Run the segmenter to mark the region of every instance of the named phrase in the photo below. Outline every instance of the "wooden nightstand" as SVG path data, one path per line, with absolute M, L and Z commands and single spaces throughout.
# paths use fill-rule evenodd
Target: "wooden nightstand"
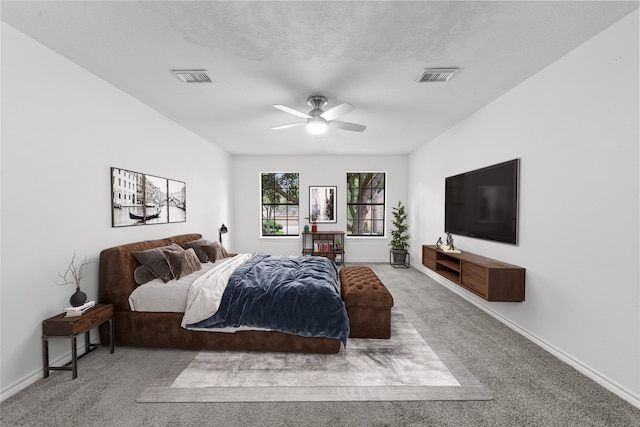
M 43 321 L 42 325 L 43 363 L 44 378 L 48 378 L 50 370 L 68 370 L 72 371 L 72 379 L 77 378 L 77 360 L 94 350 L 98 346 L 89 342 L 90 329 L 109 321 L 110 345 L 110 353 L 114 354 L 114 345 L 113 304 L 98 304 L 80 316 L 76 317 L 65 317 L 64 313 L 52 317 Z M 71 338 L 72 361 L 60 367 L 55 367 L 49 366 L 49 362 L 48 339 L 51 337 L 67 337 Z M 77 354 L 77 335 L 85 333 L 85 352 L 79 356 Z

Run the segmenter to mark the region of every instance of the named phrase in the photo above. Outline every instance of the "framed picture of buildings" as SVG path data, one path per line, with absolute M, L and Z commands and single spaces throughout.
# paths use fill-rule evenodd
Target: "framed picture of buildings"
M 186 221 L 186 184 L 183 182 L 119 168 L 111 167 L 111 195 L 112 227 L 132 226 Z
M 172 180 L 168 180 L 168 196 L 167 201 L 168 211 L 168 222 L 172 223 L 177 222 L 186 222 L 186 185 L 184 182 Z
M 309 195 L 309 213 L 311 217 L 315 217 L 317 223 L 337 223 L 337 213 L 336 198 L 337 186 L 310 186 Z

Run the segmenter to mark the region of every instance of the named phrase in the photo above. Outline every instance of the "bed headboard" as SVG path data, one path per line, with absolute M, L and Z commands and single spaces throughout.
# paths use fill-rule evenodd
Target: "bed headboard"
M 140 264 L 135 257 L 131 255 L 131 251 L 140 251 L 168 245 L 172 242 L 179 244 L 199 239 L 202 235 L 193 233 L 178 235 L 157 240 L 150 240 L 126 244 L 106 249 L 101 252 L 99 260 L 99 279 L 98 302 L 114 304 L 114 311 L 130 311 L 128 297 L 138 285 L 134 279 L 134 271 Z

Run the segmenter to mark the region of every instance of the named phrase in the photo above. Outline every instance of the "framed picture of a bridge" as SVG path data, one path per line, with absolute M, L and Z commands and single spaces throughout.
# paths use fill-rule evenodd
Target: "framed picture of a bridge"
M 184 182 L 172 180 L 168 180 L 168 192 L 167 205 L 169 206 L 168 213 L 168 222 L 172 223 L 177 222 L 186 222 L 186 185 Z
M 183 182 L 119 168 L 111 167 L 111 175 L 112 227 L 116 227 L 166 223 L 181 222 L 186 222 L 186 184 Z

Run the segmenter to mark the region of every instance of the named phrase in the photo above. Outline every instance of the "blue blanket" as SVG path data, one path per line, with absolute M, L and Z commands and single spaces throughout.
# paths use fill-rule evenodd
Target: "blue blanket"
M 209 318 L 187 326 L 197 328 L 216 328 L 245 326 L 263 328 L 309 337 L 326 337 L 338 339 L 346 346 L 347 338 L 349 334 L 349 320 L 342 300 L 339 294 L 338 272 L 334 262 L 322 257 L 289 257 L 258 254 L 240 266 L 231 276 L 224 292 L 218 311 Z

